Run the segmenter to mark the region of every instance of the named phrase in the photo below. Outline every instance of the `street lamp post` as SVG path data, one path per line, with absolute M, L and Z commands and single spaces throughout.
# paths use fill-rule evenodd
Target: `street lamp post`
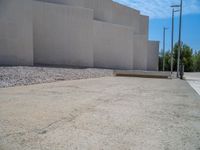
M 181 74 L 180 71 L 180 57 L 182 50 L 182 44 L 181 40 L 182 30 L 182 7 L 183 9 L 182 5 L 183 7 L 183 1 L 181 0 L 180 5 L 180 13 L 179 28 L 179 51 L 178 49 L 179 53 L 179 57 L 178 55 L 179 61 L 179 70 L 178 71 L 179 75 L 178 76 L 180 75 L 180 78 L 183 79 L 183 75 L 182 71 L 183 71 L 182 67 L 183 63 L 182 65 L 182 59 L 181 62 Z
M 183 76 L 183 73 L 180 73 L 180 61 L 181 49 L 182 45 L 181 47 L 181 41 L 182 27 L 182 10 L 183 6 L 182 8 L 183 4 L 183 0 L 180 0 L 180 5 L 173 5 L 170 7 L 179 7 L 180 8 L 180 12 L 179 27 L 179 32 L 178 47 L 178 51 L 177 66 L 177 76 L 178 78 L 180 74 L 181 75 L 180 78 L 182 79 L 183 78 L 182 74 Z M 182 63 L 181 61 L 181 65 L 182 67 Z M 182 68 L 181 70 L 183 70 Z
M 169 28 L 164 27 L 163 30 L 163 71 L 165 71 L 165 42 L 166 36 L 165 38 L 166 32 L 166 30 Z
M 171 7 L 173 7 L 172 12 L 172 27 L 171 32 L 172 30 L 171 35 L 171 75 L 173 72 L 173 56 L 174 42 L 174 16 L 175 12 L 178 12 L 180 10 L 175 10 L 173 6 Z

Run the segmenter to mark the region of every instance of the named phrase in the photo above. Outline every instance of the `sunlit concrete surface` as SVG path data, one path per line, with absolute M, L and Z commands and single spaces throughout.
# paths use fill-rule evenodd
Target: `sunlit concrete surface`
M 67 81 L 54 83 L 12 88 L 0 89 L 0 149 L 3 150 L 43 150 L 72 150 L 76 149 L 87 150 L 105 149 L 112 150 L 123 150 L 127 149 L 146 150 L 198 150 L 200 147 L 200 98 L 193 90 L 186 81 L 179 80 L 159 79 L 153 79 L 114 77 L 107 77 L 105 78 L 93 79 L 74 81 Z
M 195 91 L 200 95 L 200 73 L 185 73 L 185 77 L 188 82 Z
M 155 41 L 148 41 L 147 56 L 147 70 L 150 71 L 158 71 L 159 69 L 158 70 L 159 55 L 159 42 Z
M 139 34 L 143 35 L 147 35 L 146 36 L 148 40 L 149 32 L 149 17 L 148 16 L 140 15 L 140 18 L 139 23 L 140 29 Z
M 0 0 L 0 11 L 0 65 L 53 65 L 64 66 L 87 67 L 92 67 L 96 65 L 96 67 L 118 69 L 124 69 L 147 70 L 157 70 L 158 66 L 158 63 L 154 63 L 159 60 L 156 58 L 158 45 L 154 46 L 149 46 L 150 41 L 148 41 L 149 28 L 149 17 L 140 14 L 140 11 L 117 3 L 110 0 L 26 0 Z M 150 68 L 147 64 L 152 66 Z M 98 26 L 102 24 L 100 28 Z
M 94 45 L 94 66 L 97 67 L 109 68 L 120 69 L 133 69 L 133 43 L 132 38 L 133 40 L 133 34 L 132 29 L 125 26 L 96 21 L 94 21 L 94 37 L 93 41 Z
M 33 4 L 34 20 L 34 60 L 36 64 L 61 65 L 66 65 L 82 67 L 93 67 L 93 47 L 92 43 L 93 37 L 92 39 L 93 31 L 93 12 L 91 9 L 74 7 L 69 6 L 65 5 L 61 5 L 36 1 Z
M 112 23 L 126 26 L 131 27 L 133 29 L 133 33 L 135 34 L 139 34 L 140 30 L 140 15 L 139 11 L 136 10 L 129 7 L 127 7 L 115 2 L 113 2 L 112 7 Z
M 54 3 L 63 4 L 71 6 L 81 7 L 85 8 L 89 8 L 94 10 L 94 18 L 95 20 L 106 21 L 111 21 L 112 13 L 112 2 L 113 4 L 112 0 L 39 0 L 41 1 Z
M 147 37 L 146 35 L 142 35 L 138 34 L 139 35 L 134 35 L 133 38 L 133 69 L 136 70 L 146 70 L 147 68 L 147 58 L 148 44 Z

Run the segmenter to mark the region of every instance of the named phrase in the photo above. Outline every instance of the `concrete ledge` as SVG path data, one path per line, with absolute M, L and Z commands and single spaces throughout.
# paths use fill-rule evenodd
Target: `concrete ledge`
M 115 70 L 114 72 L 114 76 L 123 76 L 132 77 L 136 77 L 151 78 L 171 78 L 171 76 L 170 72 L 163 72 L 149 71 L 145 71 L 129 70 Z

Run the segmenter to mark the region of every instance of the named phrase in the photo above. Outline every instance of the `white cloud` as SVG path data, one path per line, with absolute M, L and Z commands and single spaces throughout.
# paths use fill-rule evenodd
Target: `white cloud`
M 150 16 L 152 18 L 166 18 L 171 16 L 171 10 L 170 6 L 174 4 L 179 4 L 180 2 L 180 0 L 114 0 L 112 1 L 118 2 L 122 4 L 127 5 L 127 6 L 135 8 L 141 11 L 142 14 Z M 186 14 L 196 13 L 200 13 L 200 0 L 183 0 L 183 13 Z

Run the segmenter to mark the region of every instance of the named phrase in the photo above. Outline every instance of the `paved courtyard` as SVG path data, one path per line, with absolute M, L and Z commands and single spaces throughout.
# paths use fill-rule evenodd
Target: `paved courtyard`
M 200 97 L 190 86 L 186 81 L 165 79 L 150 79 L 122 77 L 102 77 L 104 78 L 67 81 L 61 81 L 53 83 L 16 87 L 0 89 L 0 150 L 68 150 L 72 149 L 87 150 L 127 150 L 131 149 L 136 150 L 200 150 Z
M 200 95 L 200 73 L 185 73 L 185 77 L 188 82 L 195 91 Z

